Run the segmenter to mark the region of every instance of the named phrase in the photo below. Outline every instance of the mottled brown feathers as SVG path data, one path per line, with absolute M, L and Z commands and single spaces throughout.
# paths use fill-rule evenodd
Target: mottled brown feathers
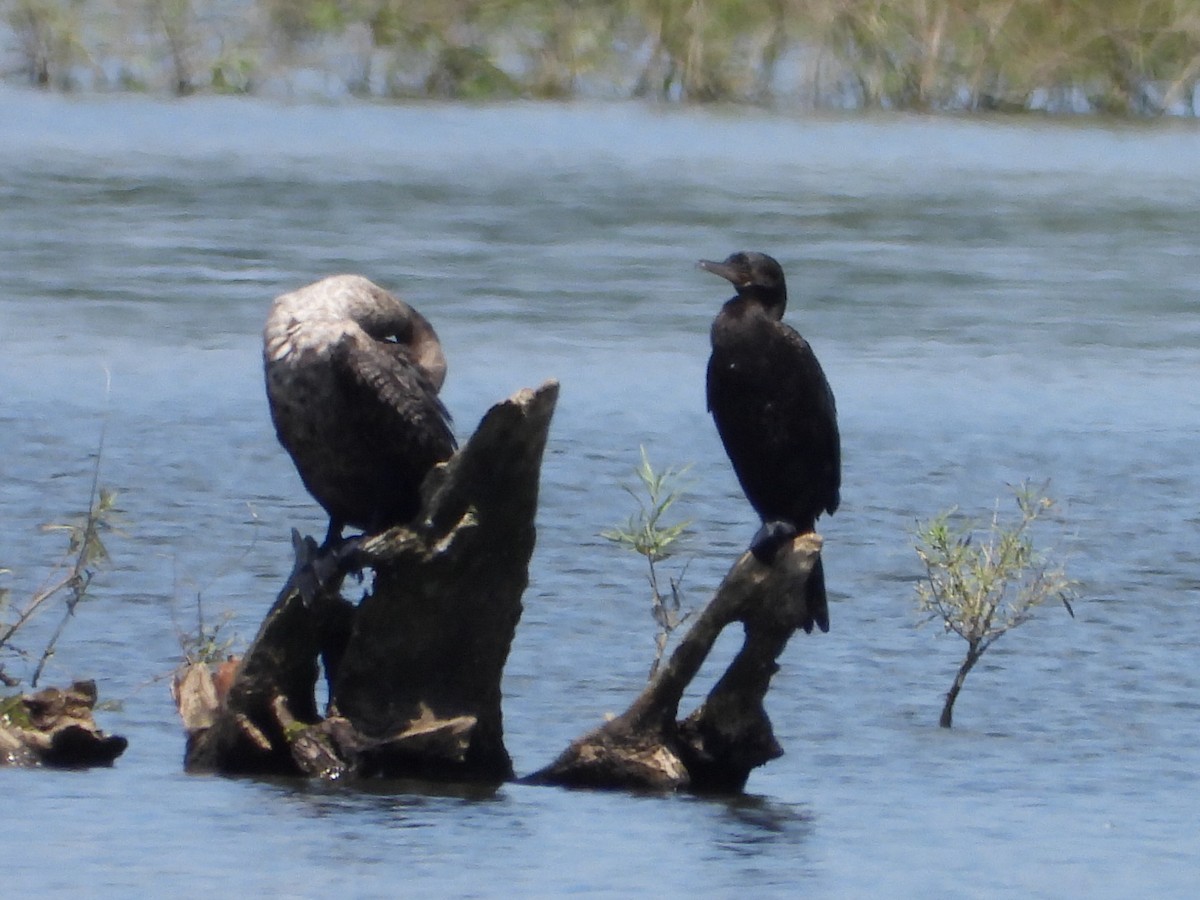
M 278 439 L 292 457 L 306 488 L 331 516 L 330 536 L 337 536 L 345 525 L 373 531 L 411 520 L 419 508 L 419 488 L 428 470 L 454 453 L 455 446 L 449 415 L 437 395 L 446 373 L 445 358 L 433 328 L 414 308 L 360 276 L 333 276 L 275 299 L 264 330 L 264 360 L 267 395 Z

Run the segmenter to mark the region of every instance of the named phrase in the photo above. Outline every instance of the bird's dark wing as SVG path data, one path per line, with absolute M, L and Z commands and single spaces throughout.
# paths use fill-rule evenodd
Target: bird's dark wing
M 714 347 L 708 370 L 707 400 L 718 430 L 748 500 L 764 520 L 783 519 L 793 522 L 799 529 L 811 529 L 818 514 L 835 511 L 840 501 L 840 445 L 834 397 L 818 361 L 806 341 L 790 327 L 763 316 L 742 319 L 724 330 L 720 321 L 714 326 Z
M 388 342 L 358 336 L 343 338 L 334 352 L 333 361 L 343 389 L 367 415 L 378 419 L 383 436 L 401 432 L 404 440 L 413 440 L 420 444 L 428 443 L 431 450 L 447 447 L 452 451 L 456 446 L 451 428 L 452 418 L 438 396 L 437 391 L 425 373 L 409 359 L 403 348 Z
M 343 450 L 348 454 L 344 467 L 363 492 L 377 492 L 374 498 L 362 497 L 360 505 L 376 508 L 376 522 L 360 523 L 369 528 L 398 523 L 415 514 L 420 484 L 432 466 L 449 458 L 456 447 L 450 416 L 426 374 L 409 359 L 404 348 L 360 334 L 344 336 L 332 352 L 331 362 L 337 380 L 347 434 L 355 436 L 354 447 Z
M 796 399 L 791 413 L 798 418 L 807 418 L 809 425 L 805 432 L 815 467 L 814 476 L 822 489 L 821 511 L 834 514 L 840 504 L 841 468 L 841 450 L 835 398 L 824 372 L 815 354 L 806 340 L 788 325 L 779 323 L 779 329 L 796 362 L 788 394 Z

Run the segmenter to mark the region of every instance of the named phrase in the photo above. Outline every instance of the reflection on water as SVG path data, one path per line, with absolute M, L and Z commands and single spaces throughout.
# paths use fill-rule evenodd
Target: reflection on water
M 722 826 L 714 838 L 714 846 L 734 854 L 755 857 L 764 845 L 787 844 L 794 848 L 812 832 L 814 815 L 805 805 L 784 803 L 758 796 L 749 795 L 741 797 L 709 802 L 722 802 L 725 807 L 725 816 L 719 821 Z
M 556 894 L 853 895 L 1182 895 L 1192 881 L 1196 787 L 1198 534 L 1200 312 L 1195 241 L 1200 135 L 1195 130 L 922 119 L 813 119 L 620 107 L 290 107 L 206 99 L 181 104 L 0 94 L 0 161 L 0 562 L 17 597 L 35 587 L 60 545 L 37 528 L 81 508 L 102 423 L 107 422 L 101 478 L 121 493 L 122 529 L 109 540 L 113 559 L 60 646 L 52 677 L 92 676 L 124 706 L 103 721 L 132 740 L 128 754 L 108 773 L 0 773 L 26 818 L 9 843 L 6 884 L 14 891 L 154 894 L 165 878 L 193 893 L 233 892 L 475 895 Z M 273 295 L 334 271 L 357 271 L 401 292 L 434 321 L 450 355 L 445 398 L 464 437 L 494 400 L 553 376 L 563 384 L 543 471 L 538 548 L 505 683 L 505 732 L 519 772 L 531 772 L 638 692 L 654 647 L 643 568 L 597 536 L 630 512 L 623 491 L 644 442 L 656 462 L 693 463 L 687 592 L 699 604 L 755 528 L 703 406 L 708 324 L 725 295 L 693 263 L 738 249 L 767 249 L 787 267 L 792 301 L 787 318 L 813 342 L 838 397 L 845 453 L 844 507 L 823 523 L 833 630 L 794 640 L 767 702 L 786 756 L 754 774 L 747 799 L 631 797 L 510 785 L 488 792 L 389 784 L 361 789 L 182 776 L 180 734 L 163 684 L 200 599 L 207 617 L 232 612 L 231 634 L 246 642 L 289 568 L 289 527 L 320 534 L 325 524 L 272 435 L 261 385 L 258 334 Z M 1066 513 L 1063 546 L 1085 595 L 1075 621 L 1053 608 L 995 647 L 967 684 L 949 734 L 934 727 L 961 648 L 914 626 L 912 524 L 951 503 L 984 512 L 1009 481 L 1048 478 Z M 46 856 L 74 861 L 45 881 Z

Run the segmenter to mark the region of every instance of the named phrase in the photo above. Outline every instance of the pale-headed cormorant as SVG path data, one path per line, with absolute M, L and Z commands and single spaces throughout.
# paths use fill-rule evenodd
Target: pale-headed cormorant
M 795 330 L 782 322 L 787 300 L 784 272 L 776 259 L 758 252 L 737 252 L 722 262 L 702 260 L 698 266 L 731 282 L 738 293 L 724 304 L 711 327 L 712 352 L 707 369 L 707 404 L 745 495 L 764 523 L 750 545 L 756 557 L 769 562 L 783 542 L 798 534 L 813 531 L 819 514 L 836 512 L 840 501 L 840 441 L 833 393 L 809 344 Z M 814 623 L 824 632 L 829 628 L 823 569 L 819 557 L 808 579 L 807 594 L 809 619 L 803 625 L 808 632 Z
M 361 276 L 340 274 L 278 297 L 270 310 L 264 331 L 264 360 L 267 395 L 278 438 L 293 459 L 306 488 L 331 516 L 326 546 L 336 541 L 347 524 L 371 532 L 410 521 L 419 510 L 419 486 L 432 467 L 450 457 L 456 446 L 449 415 L 437 395 L 447 373 L 445 357 L 435 331 L 420 312 Z

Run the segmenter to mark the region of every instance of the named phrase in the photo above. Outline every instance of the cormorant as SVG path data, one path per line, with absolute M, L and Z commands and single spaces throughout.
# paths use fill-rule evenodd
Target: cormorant
M 764 523 L 750 545 L 756 557 L 769 563 L 780 546 L 795 535 L 813 531 L 819 514 L 836 512 L 840 501 L 840 443 L 833 392 L 808 342 L 782 321 L 787 299 L 784 273 L 776 259 L 759 252 L 737 252 L 722 262 L 702 260 L 698 266 L 731 282 L 738 293 L 724 304 L 711 327 L 712 353 L 707 368 L 707 404 L 744 493 Z M 807 582 L 808 619 L 803 626 L 810 633 L 814 622 L 823 632 L 829 629 L 823 567 L 819 557 Z
M 372 532 L 410 521 L 419 510 L 419 487 L 432 466 L 449 458 L 456 448 L 449 414 L 437 396 L 446 374 L 446 360 L 434 329 L 418 311 L 364 277 L 339 274 L 275 299 L 264 328 L 264 361 L 267 396 L 278 439 L 294 460 L 304 485 L 331 516 L 325 546 L 337 542 L 346 524 Z

